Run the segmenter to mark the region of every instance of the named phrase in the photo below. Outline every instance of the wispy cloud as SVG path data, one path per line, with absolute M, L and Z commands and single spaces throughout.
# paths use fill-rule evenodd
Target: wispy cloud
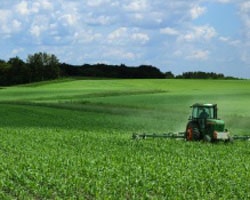
M 196 5 L 192 8 L 191 8 L 190 12 L 192 19 L 195 19 L 199 17 L 206 12 L 206 8 L 205 7 L 201 7 L 201 6 Z
M 176 35 L 179 35 L 180 34 L 178 30 L 170 27 L 168 27 L 160 29 L 160 33 L 170 35 L 174 35 L 172 36 Z
M 182 34 L 179 38 L 179 40 L 188 42 L 199 41 L 207 41 L 213 38 L 217 35 L 216 31 L 213 27 L 206 25 L 202 26 L 192 26 L 186 33 Z
M 196 60 L 207 60 L 210 52 L 207 50 L 198 50 L 190 52 L 190 54 L 186 56 L 187 59 Z

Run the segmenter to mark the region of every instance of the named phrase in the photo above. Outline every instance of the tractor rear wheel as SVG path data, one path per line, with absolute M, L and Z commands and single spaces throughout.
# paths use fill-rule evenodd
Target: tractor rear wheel
M 200 140 L 200 132 L 198 128 L 198 125 L 192 122 L 190 122 L 187 126 L 185 135 L 185 139 L 188 141 L 195 141 Z

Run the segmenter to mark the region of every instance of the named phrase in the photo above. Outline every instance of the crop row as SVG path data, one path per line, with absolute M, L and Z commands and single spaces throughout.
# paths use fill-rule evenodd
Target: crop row
M 238 142 L 232 145 L 219 144 L 187 143 L 183 141 L 167 140 L 158 140 L 134 141 L 116 131 L 112 133 L 56 130 L 46 129 L 1 129 L 0 154 L 1 161 L 0 176 L 0 195 L 1 199 L 15 198 L 20 199 L 24 198 L 51 199 L 59 198 L 66 199 L 163 199 L 167 198 L 190 199 L 244 199 L 249 198 L 248 194 L 250 175 L 249 171 L 250 163 L 248 157 L 250 152 L 248 143 Z

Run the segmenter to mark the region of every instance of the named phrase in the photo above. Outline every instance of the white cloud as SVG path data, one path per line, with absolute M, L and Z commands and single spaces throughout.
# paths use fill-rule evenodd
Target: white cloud
M 111 49 L 107 50 L 104 54 L 104 57 L 112 57 L 124 59 L 132 60 L 136 58 L 137 57 L 133 52 L 129 52 L 121 49 Z
M 150 40 L 149 36 L 147 34 L 143 33 L 135 33 L 133 34 L 132 34 L 131 38 L 136 41 L 140 41 L 143 45 L 144 44 Z
M 192 19 L 195 19 L 199 17 L 206 12 L 206 8 L 205 7 L 201 7 L 197 5 L 195 5 L 190 11 L 190 12 Z
M 73 26 L 77 25 L 77 16 L 73 14 L 64 14 L 66 15 L 62 15 L 60 19 L 61 20 L 63 25 L 67 26 L 70 25 L 68 26 Z
M 29 15 L 33 13 L 38 13 L 42 10 L 52 10 L 54 5 L 47 0 L 42 0 L 44 1 L 35 1 L 31 2 L 27 1 L 22 1 L 15 6 L 15 8 L 16 12 L 22 15 Z
M 137 12 L 141 12 L 147 10 L 148 6 L 149 6 L 147 2 L 147 0 L 134 0 L 127 4 L 124 4 L 124 9 L 128 11 Z
M 21 29 L 22 23 L 22 22 L 16 19 L 13 19 L 13 16 L 11 12 L 7 10 L 0 10 L 0 33 L 7 34 L 12 34 L 16 33 Z
M 225 37 L 221 36 L 220 38 L 219 36 L 219 40 L 223 42 L 227 42 L 231 40 L 230 39 L 229 37 Z
M 42 34 L 49 30 L 50 26 L 49 22 L 46 16 L 39 16 L 35 17 L 33 22 L 30 27 L 30 30 L 29 31 L 32 36 L 38 38 L 43 36 Z
M 41 33 L 43 29 L 43 27 L 38 25 L 35 25 L 31 27 L 30 31 L 31 35 L 35 36 L 36 37 L 40 37 Z
M 112 23 L 113 19 L 112 17 L 105 15 L 96 16 L 91 12 L 87 14 L 86 21 L 87 24 L 96 25 L 108 25 Z
M 243 2 L 239 4 L 240 9 L 240 13 L 245 14 L 249 14 L 250 8 L 250 1 L 243 1 Z
M 178 50 L 174 51 L 173 55 L 177 57 L 179 57 L 183 55 L 183 52 L 181 50 Z
M 101 6 L 105 4 L 111 4 L 113 6 L 118 4 L 120 3 L 116 1 L 106 0 L 87 0 L 87 5 L 91 7 L 97 7 Z
M 194 50 L 196 51 L 192 51 L 188 56 L 186 56 L 187 59 L 192 60 L 207 60 L 210 53 L 208 50 Z
M 127 28 L 125 27 L 121 27 L 119 28 L 108 35 L 108 40 L 112 41 L 120 39 L 124 37 L 126 37 L 127 33 Z
M 16 48 L 18 49 L 13 49 L 11 53 L 11 55 L 15 56 L 23 52 L 24 52 L 24 48 Z
M 206 25 L 202 26 L 195 26 L 191 27 L 191 30 L 184 34 L 179 37 L 179 40 L 189 42 L 200 41 L 205 40 L 207 41 L 211 39 L 217 35 L 217 34 L 216 30 L 213 27 Z
M 149 35 L 140 31 L 140 29 L 130 29 L 126 27 L 121 27 L 108 34 L 107 39 L 108 37 L 108 42 L 110 43 L 122 45 L 129 46 L 129 44 L 133 42 L 134 46 L 135 45 L 134 41 L 135 42 L 139 44 L 146 44 L 150 39 Z
M 235 0 L 217 0 L 217 2 L 222 3 L 230 3 L 234 1 Z
M 116 30 L 110 33 L 107 37 L 109 42 L 114 44 L 127 45 L 132 42 L 135 44 L 134 42 L 136 42 L 140 44 L 144 44 L 148 42 L 150 40 L 150 36 L 149 38 L 148 34 L 140 32 L 138 29 L 129 29 L 126 27 L 121 27 Z
M 244 1 L 239 4 L 239 14 L 242 21 L 242 35 L 241 42 L 235 44 L 239 46 L 240 43 L 241 54 L 240 52 L 240 58 L 242 62 L 247 64 L 248 66 L 250 62 L 250 53 L 249 55 L 250 47 L 250 9 L 250 1 Z
M 23 24 L 19 21 L 15 19 L 12 21 L 12 26 L 14 30 L 20 30 L 20 29 L 22 25 Z
M 227 44 L 234 46 L 239 47 L 239 45 L 242 45 L 240 40 L 234 40 L 229 37 L 225 37 L 221 36 L 220 38 L 219 36 L 219 40 Z
M 202 49 L 190 44 L 183 43 L 183 44 L 175 46 L 172 52 L 173 52 L 172 55 L 173 56 L 180 60 L 183 59 L 187 62 L 188 61 L 203 61 L 203 62 L 209 59 L 209 56 L 211 52 L 209 49 Z
M 24 15 L 28 15 L 30 12 L 28 6 L 28 2 L 27 1 L 24 1 L 20 2 L 20 3 L 16 5 L 16 10 L 19 14 Z
M 243 51 L 240 58 L 242 62 L 247 63 L 248 66 L 250 63 L 250 53 L 247 51 Z
M 9 18 L 11 16 L 11 12 L 8 10 L 6 10 L 0 9 L 0 18 L 1 22 L 6 22 Z
M 10 33 L 11 31 L 9 25 L 9 18 L 11 18 L 11 13 L 7 10 L 0 10 L 0 33 Z
M 144 15 L 140 13 L 135 13 L 134 16 L 135 19 L 138 20 L 143 20 L 144 19 Z
M 54 7 L 51 1 L 50 3 L 48 0 L 44 0 L 40 2 L 41 5 L 43 9 L 48 10 L 53 10 L 53 6 Z
M 248 2 L 244 2 L 240 4 L 240 15 L 243 22 L 246 27 L 247 30 L 250 26 L 250 1 L 246 1 Z
M 103 37 L 103 35 L 99 33 L 96 33 L 91 30 L 84 30 L 86 31 L 76 32 L 74 34 L 74 43 L 77 44 L 86 43 L 90 43 L 96 41 L 100 41 Z
M 175 29 L 170 27 L 168 27 L 160 29 L 160 33 L 170 35 L 179 35 L 179 31 Z

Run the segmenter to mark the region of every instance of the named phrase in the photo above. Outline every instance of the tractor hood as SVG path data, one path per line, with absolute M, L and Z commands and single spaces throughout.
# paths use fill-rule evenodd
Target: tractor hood
M 212 131 L 224 131 L 225 127 L 225 124 L 223 120 L 217 119 L 207 119 L 207 125 L 210 129 Z

